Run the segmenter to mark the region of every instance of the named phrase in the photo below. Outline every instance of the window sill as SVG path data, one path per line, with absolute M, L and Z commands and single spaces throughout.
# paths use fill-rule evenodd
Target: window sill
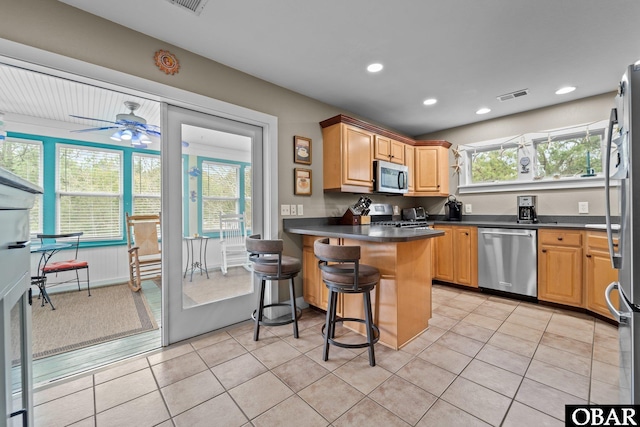
M 458 190 L 459 194 L 489 193 L 521 191 L 554 190 L 569 189 L 594 188 L 604 188 L 604 176 L 597 176 L 595 177 L 585 177 L 553 179 L 547 179 L 531 181 L 499 182 L 465 185 L 459 185 Z M 618 180 L 614 180 L 610 183 L 613 187 L 619 185 Z

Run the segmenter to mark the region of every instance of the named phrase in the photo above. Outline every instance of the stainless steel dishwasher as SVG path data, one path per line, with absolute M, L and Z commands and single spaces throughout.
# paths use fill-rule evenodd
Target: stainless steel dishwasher
M 478 277 L 479 287 L 534 297 L 537 297 L 537 230 L 521 229 L 478 228 Z

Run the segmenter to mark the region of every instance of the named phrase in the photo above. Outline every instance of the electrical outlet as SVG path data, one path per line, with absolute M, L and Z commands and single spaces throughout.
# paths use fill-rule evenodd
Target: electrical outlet
M 589 212 L 589 203 L 587 202 L 579 202 L 578 205 L 578 210 L 579 214 L 588 214 Z
M 286 204 L 282 204 L 281 207 L 281 216 L 285 216 L 290 215 L 290 205 Z
M 297 208 L 298 216 L 302 216 L 303 214 L 303 206 L 304 205 L 301 204 L 297 205 Z
M 290 214 L 293 215 L 297 215 L 297 206 L 294 204 L 293 203 L 290 207 Z
M 472 213 L 472 205 L 470 204 L 466 204 L 464 205 L 465 209 L 465 213 L 468 214 Z

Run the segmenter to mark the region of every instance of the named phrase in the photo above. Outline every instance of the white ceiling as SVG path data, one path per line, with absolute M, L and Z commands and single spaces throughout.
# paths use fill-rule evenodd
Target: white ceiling
M 640 0 L 430 0 L 335 0 L 313 1 L 287 0 L 209 0 L 199 16 L 167 1 L 150 0 L 59 0 L 66 3 L 260 78 L 351 112 L 413 136 L 599 94 L 614 91 L 626 66 L 640 59 Z M 496 96 L 527 88 L 530 95 L 500 103 Z M 368 74 L 364 68 L 371 62 L 382 62 L 386 68 L 378 74 Z M 578 86 L 574 93 L 559 96 L 553 92 L 564 85 Z M 491 107 L 492 113 L 478 117 L 475 112 L 480 107 Z M 427 107 L 421 102 L 428 97 L 438 98 L 438 104 Z

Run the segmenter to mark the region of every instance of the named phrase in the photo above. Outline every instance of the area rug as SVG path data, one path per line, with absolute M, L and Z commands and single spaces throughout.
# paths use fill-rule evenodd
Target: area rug
M 52 310 L 48 303 L 40 307 L 41 301 L 34 297 L 32 309 L 32 345 L 33 359 L 38 359 L 159 328 L 157 324 L 142 291 L 133 293 L 127 284 L 121 284 L 92 289 L 90 298 L 84 287 L 82 291 L 74 291 L 59 293 L 49 293 L 56 310 Z

